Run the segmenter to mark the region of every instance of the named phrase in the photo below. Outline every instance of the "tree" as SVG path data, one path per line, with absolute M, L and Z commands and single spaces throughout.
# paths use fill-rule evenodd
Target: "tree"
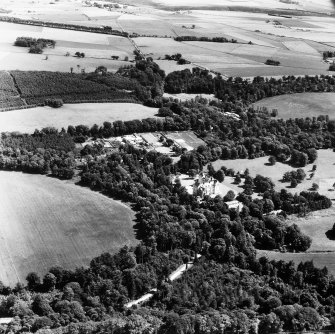
M 38 54 L 42 54 L 43 52 L 43 48 L 40 46 L 42 45 L 36 44 L 32 45 L 31 45 L 29 49 L 29 53 Z
M 238 173 L 235 178 L 234 181 L 236 184 L 240 184 L 242 180 L 241 181 L 241 177 L 239 173 Z
M 226 202 L 231 201 L 233 201 L 235 197 L 235 195 L 234 191 L 231 190 L 230 189 L 224 197 L 224 201 Z
M 317 183 L 313 183 L 312 185 L 312 189 L 313 191 L 317 191 L 319 189 L 319 185 Z
M 46 291 L 53 290 L 55 288 L 56 282 L 57 280 L 55 275 L 51 273 L 48 273 L 44 276 L 43 281 L 43 286 Z
M 258 332 L 260 334 L 279 333 L 281 330 L 281 322 L 280 320 L 275 313 L 271 313 L 269 314 L 264 316 L 259 323 Z
M 220 169 L 217 171 L 216 172 L 214 177 L 216 177 L 214 178 L 218 180 L 219 183 L 220 181 L 220 183 L 224 181 L 225 176 L 224 172 Z
M 28 274 L 26 278 L 28 284 L 28 288 L 32 290 L 36 290 L 40 286 L 41 282 L 39 275 L 35 272 L 32 272 Z
M 292 188 L 296 188 L 298 184 L 297 180 L 294 178 L 291 180 L 291 186 Z
M 271 164 L 272 166 L 276 164 L 276 158 L 274 156 L 270 156 L 269 159 L 270 166 Z

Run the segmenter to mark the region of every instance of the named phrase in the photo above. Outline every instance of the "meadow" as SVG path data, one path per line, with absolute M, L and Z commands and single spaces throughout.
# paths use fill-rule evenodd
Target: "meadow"
M 277 96 L 269 98 L 264 99 L 254 104 L 255 107 L 266 107 L 270 110 L 274 109 L 278 109 L 278 118 L 288 119 L 291 118 L 301 118 L 317 116 L 322 115 L 328 115 L 332 119 L 334 118 L 335 102 L 335 93 L 300 93 L 298 94 L 294 94 L 281 96 Z
M 289 183 L 285 183 L 281 182 L 284 173 L 297 169 L 278 161 L 273 167 L 268 165 L 268 157 L 264 157 L 253 159 L 220 160 L 211 163 L 216 170 L 224 166 L 228 168 L 233 168 L 236 172 L 239 171 L 243 173 L 246 168 L 248 168 L 251 176 L 254 177 L 258 174 L 267 177 L 271 178 L 275 185 L 275 189 L 278 190 L 285 189 L 294 193 L 298 193 L 306 190 L 311 189 L 313 183 L 319 184 L 319 193 L 327 196 L 332 199 L 335 199 L 335 194 L 333 190 L 333 185 L 335 181 L 335 171 L 334 167 L 335 161 L 335 153 L 331 150 L 318 150 L 318 159 L 312 164 L 310 164 L 303 168 L 307 176 L 302 183 L 298 184 L 296 188 L 291 188 Z M 312 168 L 314 164 L 317 166 L 314 176 L 311 180 L 310 175 L 312 172 Z
M 16 110 L 0 113 L 0 132 L 7 132 L 18 131 L 24 133 L 33 133 L 35 129 L 51 126 L 60 129 L 69 125 L 77 125 L 82 124 L 90 126 L 96 124 L 101 125 L 106 121 L 113 122 L 117 120 L 128 121 L 136 119 L 141 119 L 153 117 L 157 114 L 158 109 L 146 107 L 140 104 L 124 103 L 82 103 L 80 104 L 65 104 L 59 109 L 54 109 L 50 107 L 39 107 L 22 110 Z
M 320 268 L 327 267 L 330 274 L 335 275 L 335 252 L 324 252 L 318 253 L 320 252 L 310 253 L 282 253 L 273 251 L 269 251 L 257 250 L 257 257 L 265 256 L 270 260 L 275 260 L 277 261 L 282 260 L 286 262 L 293 261 L 296 266 L 301 262 L 312 261 L 316 267 Z
M 40 175 L 31 175 L 14 172 L 0 171 L 0 178 L 1 189 L 0 194 L 0 219 L 1 223 L 0 236 L 0 263 L 1 267 L 0 280 L 4 283 L 12 286 L 18 281 L 25 282 L 25 276 L 33 270 L 42 275 L 52 266 L 59 265 L 68 269 L 88 265 L 92 258 L 104 252 L 114 252 L 124 245 L 132 245 L 136 244 L 135 234 L 133 228 L 134 214 L 131 209 L 123 204 L 93 191 L 66 182 Z

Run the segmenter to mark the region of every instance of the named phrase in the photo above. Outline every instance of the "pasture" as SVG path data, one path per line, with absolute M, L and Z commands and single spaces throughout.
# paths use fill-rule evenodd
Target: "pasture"
M 88 189 L 77 186 L 71 183 L 39 175 L 31 175 L 14 172 L 0 171 L 0 220 L 1 224 L 0 235 L 1 240 L 0 247 L 0 280 L 4 283 L 12 286 L 18 281 L 25 282 L 25 276 L 33 270 L 42 275 L 52 266 L 59 265 L 68 269 L 74 269 L 80 266 L 88 265 L 92 258 L 104 252 L 114 252 L 124 245 L 135 245 L 136 241 L 133 228 L 134 214 L 127 206 Z
M 296 266 L 301 262 L 312 261 L 316 267 L 320 268 L 327 267 L 330 274 L 335 275 L 335 252 L 324 252 L 318 253 L 320 252 L 310 253 L 284 253 L 269 251 L 257 250 L 257 258 L 264 256 L 271 260 L 275 260 L 277 261 L 282 260 L 286 262 L 293 261 Z
M 254 104 L 255 107 L 266 107 L 270 110 L 274 109 L 278 109 L 278 118 L 288 119 L 291 118 L 299 118 L 312 117 L 322 115 L 328 115 L 330 119 L 334 119 L 335 101 L 335 93 L 300 93 L 294 94 L 281 96 L 277 96 L 269 98 L 264 99 Z
M 77 125 L 81 124 L 91 126 L 95 124 L 101 125 L 105 121 L 112 122 L 118 120 L 127 121 L 137 119 L 142 119 L 152 117 L 157 114 L 158 109 L 146 107 L 140 104 L 122 103 L 83 103 L 81 104 L 64 104 L 60 109 L 54 109 L 50 107 L 39 107 L 21 110 L 16 110 L 0 113 L 0 132 L 7 132 L 18 131 L 24 133 L 33 133 L 35 129 L 51 126 L 60 129 L 69 125 Z
M 330 239 L 326 236 L 326 232 L 332 229 L 334 223 L 335 211 L 334 206 L 328 209 L 312 212 L 305 217 L 298 217 L 293 215 L 288 218 L 288 223 L 292 224 L 294 223 L 298 225 L 303 233 L 307 235 L 312 238 L 312 244 L 307 252 L 335 252 L 335 241 Z
M 332 199 L 335 199 L 335 193 L 333 190 L 333 185 L 335 181 L 335 171 L 334 167 L 335 161 L 335 153 L 331 150 L 318 150 L 318 159 L 312 164 L 310 164 L 303 168 L 307 176 L 304 181 L 295 188 L 291 188 L 289 183 L 283 183 L 281 180 L 285 172 L 296 170 L 292 167 L 290 165 L 278 162 L 273 166 L 268 165 L 268 157 L 264 157 L 253 159 L 220 160 L 218 160 L 212 163 L 213 167 L 217 170 L 222 166 L 226 166 L 228 168 L 232 168 L 236 171 L 244 172 L 245 169 L 248 168 L 251 176 L 254 177 L 258 174 L 262 175 L 262 176 L 271 178 L 275 185 L 276 190 L 286 189 L 294 193 L 298 193 L 306 190 L 311 189 L 313 183 L 319 184 L 319 193 L 323 194 Z M 315 163 L 317 167 L 314 176 L 311 180 L 310 175 L 312 171 L 312 167 Z

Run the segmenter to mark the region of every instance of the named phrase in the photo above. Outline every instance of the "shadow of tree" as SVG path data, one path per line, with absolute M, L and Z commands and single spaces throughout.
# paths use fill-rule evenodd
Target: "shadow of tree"
M 326 230 L 325 234 L 329 240 L 335 240 L 335 231 L 332 229 L 327 231 Z

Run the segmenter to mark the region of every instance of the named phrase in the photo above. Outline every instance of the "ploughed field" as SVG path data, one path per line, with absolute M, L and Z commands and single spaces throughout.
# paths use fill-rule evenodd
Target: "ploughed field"
M 136 241 L 133 226 L 134 214 L 132 210 L 123 204 L 88 189 L 77 186 L 71 183 L 39 175 L 31 175 L 14 172 L 0 171 L 0 178 L 0 239 L 0 280 L 4 283 L 12 286 L 19 281 L 24 282 L 26 275 L 33 270 L 40 274 L 45 274 L 50 266 L 59 265 L 70 270 L 83 265 L 88 265 L 92 258 L 104 252 L 114 252 L 124 245 L 134 245 Z
M 329 119 L 335 118 L 334 112 L 335 110 L 335 93 L 296 93 L 298 94 L 285 95 L 266 98 L 254 104 L 255 107 L 266 107 L 270 111 L 273 109 L 278 109 L 278 118 L 288 119 L 291 118 L 301 118 L 317 116 L 322 115 L 329 115 Z

